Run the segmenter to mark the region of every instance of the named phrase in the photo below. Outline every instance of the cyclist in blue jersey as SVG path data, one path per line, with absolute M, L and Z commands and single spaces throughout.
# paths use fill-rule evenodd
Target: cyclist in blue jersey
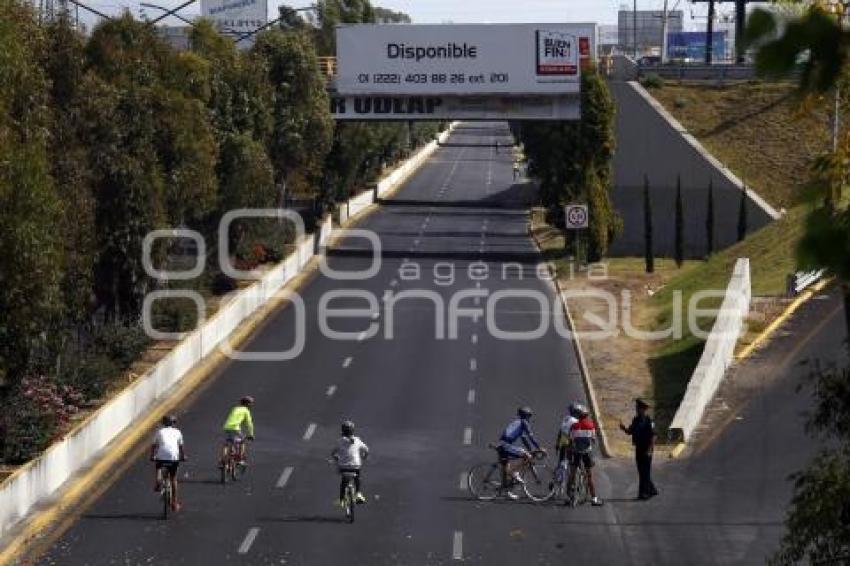
M 503 471 L 502 480 L 508 497 L 514 499 L 518 497 L 509 490 L 509 478 L 517 482 L 522 481 L 518 476 L 517 469 L 523 460 L 530 460 L 532 456 L 531 451 L 545 452 L 538 443 L 531 429 L 530 422 L 534 412 L 528 407 L 520 407 L 517 412 L 517 418 L 507 425 L 500 438 L 498 450 Z M 516 443 L 520 442 L 521 446 Z

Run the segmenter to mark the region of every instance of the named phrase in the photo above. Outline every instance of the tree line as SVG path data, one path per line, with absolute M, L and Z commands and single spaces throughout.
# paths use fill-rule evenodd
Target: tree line
M 214 258 L 219 220 L 229 209 L 278 207 L 286 194 L 313 199 L 317 215 L 331 209 L 335 202 L 371 185 L 386 165 L 408 154 L 412 146 L 433 138 L 440 125 L 391 123 L 333 125 L 318 56 L 334 54 L 333 27 L 342 22 L 372 22 L 380 18 L 404 21 L 405 15 L 373 7 L 368 1 L 321 0 L 311 21 L 283 9 L 282 26 L 260 33 L 250 50 L 241 51 L 208 22 L 200 21 L 191 30 L 191 50 L 172 50 L 154 28 L 126 14 L 99 24 L 87 38 L 76 31 L 65 14 L 43 23 L 29 1 L 0 0 L 0 403 L 0 460 L 15 462 L 26 460 L 45 446 L 81 408 L 101 398 L 149 344 L 139 324 L 143 299 L 156 284 L 143 269 L 142 246 L 145 236 L 155 229 L 185 227 L 201 232 Z M 290 226 L 273 221 L 234 223 L 227 242 L 239 262 L 255 263 L 280 258 L 294 235 Z M 211 269 L 197 284 L 209 291 L 233 289 L 233 284 Z M 169 301 L 156 313 L 165 324 L 182 325 L 183 310 Z M 157 264 L 170 258 L 168 243 L 158 239 L 151 254 Z
M 587 260 L 593 262 L 598 261 L 605 256 L 612 241 L 622 230 L 622 220 L 614 209 L 610 197 L 612 181 L 612 161 L 615 147 L 614 126 L 615 107 L 612 95 L 603 77 L 594 69 L 585 69 L 581 76 L 580 94 L 581 118 L 577 121 L 539 122 L 516 122 L 512 126 L 515 136 L 522 143 L 528 163 L 528 171 L 539 183 L 541 203 L 549 210 L 550 220 L 563 225 L 563 205 L 581 201 L 588 205 L 590 222 L 588 232 Z

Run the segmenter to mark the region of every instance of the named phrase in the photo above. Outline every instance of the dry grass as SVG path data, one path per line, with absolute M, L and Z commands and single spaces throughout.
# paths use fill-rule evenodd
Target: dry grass
M 670 112 L 716 157 L 776 208 L 789 208 L 800 202 L 803 197 L 813 157 L 831 148 L 828 115 L 824 105 L 809 104 L 807 111 L 801 110 L 801 102 L 792 83 L 773 83 L 752 81 L 719 85 L 667 83 L 664 87 L 650 90 L 651 94 Z

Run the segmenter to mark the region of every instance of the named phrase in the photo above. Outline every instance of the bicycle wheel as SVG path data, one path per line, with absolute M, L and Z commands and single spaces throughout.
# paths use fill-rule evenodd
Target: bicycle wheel
M 346 488 L 346 505 L 345 509 L 347 518 L 349 522 L 353 524 L 354 520 L 356 501 L 356 494 L 354 488 L 350 480 Z
M 493 500 L 499 495 L 502 490 L 502 482 L 500 465 L 497 463 L 481 463 L 471 468 L 467 477 L 467 484 L 470 491 L 473 496 L 480 500 L 485 501 Z
M 527 466 L 523 471 L 521 476 L 522 480 L 522 487 L 524 492 L 532 501 L 539 502 L 547 501 L 553 497 L 556 488 L 554 474 L 547 464 L 534 462 Z
M 575 500 L 577 504 L 585 504 L 588 500 L 588 495 L 587 474 L 583 464 L 577 468 L 575 486 Z
M 162 514 L 163 520 L 167 520 L 170 509 L 172 489 L 168 474 L 164 474 L 160 473 L 161 489 L 161 497 L 163 505 Z M 165 478 L 163 481 L 163 475 Z

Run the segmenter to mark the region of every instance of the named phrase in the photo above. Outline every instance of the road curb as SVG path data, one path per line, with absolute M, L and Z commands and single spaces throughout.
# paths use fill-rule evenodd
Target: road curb
M 110 486 L 121 474 L 115 471 L 123 469 L 132 462 L 126 456 L 148 436 L 161 418 L 203 390 L 227 365 L 229 359 L 224 353 L 217 349 L 191 369 L 188 375 L 175 386 L 175 390 L 150 409 L 148 413 L 108 444 L 94 464 L 84 469 L 67 481 L 59 493 L 42 509 L 33 511 L 31 516 L 22 520 L 6 538 L 9 542 L 0 549 L 0 565 L 12 564 L 21 559 L 25 553 L 42 549 L 61 535 L 70 525 L 75 515 L 66 513 L 73 508 L 85 507 Z M 318 259 L 316 255 L 291 282 L 281 288 L 271 300 L 236 328 L 228 340 L 235 349 L 249 343 L 277 311 L 287 305 L 287 293 L 301 288 L 315 278 Z M 50 529 L 50 534 L 45 537 L 44 529 Z
M 27 553 L 44 549 L 47 542 L 56 540 L 68 527 L 76 515 L 67 513 L 73 508 L 88 505 L 121 475 L 115 472 L 129 465 L 127 455 L 142 442 L 163 416 L 188 400 L 210 383 L 227 366 L 229 358 L 217 348 L 196 364 L 168 395 L 155 403 L 146 413 L 104 447 L 95 463 L 82 469 L 66 481 L 39 509 L 35 508 L 4 536 L 0 538 L 0 566 L 13 563 Z M 279 309 L 288 308 L 287 293 L 299 290 L 315 278 L 320 257 L 318 253 L 305 264 L 303 268 L 264 305 L 237 326 L 227 340 L 233 349 L 238 348 L 250 342 Z M 361 222 L 380 207 L 375 201 L 346 221 L 341 227 L 350 227 Z M 406 184 L 412 174 L 428 161 L 430 155 L 386 193 L 392 195 Z M 326 246 L 332 245 L 336 239 L 332 231 Z M 45 538 L 44 531 L 49 529 L 50 534 Z
M 735 361 L 742 361 L 749 357 L 752 353 L 763 345 L 798 309 L 815 295 L 831 283 L 833 279 L 829 278 L 821 281 L 805 291 L 791 302 L 779 316 L 775 319 L 748 345 L 735 356 Z
M 557 274 L 546 265 L 552 276 L 552 282 L 566 318 L 572 335 L 571 342 L 577 358 L 585 392 L 598 429 L 598 437 L 601 454 L 606 458 L 611 458 L 608 441 L 597 398 L 585 357 L 571 312 L 563 295 L 563 290 L 558 280 Z M 529 223 L 529 233 L 538 250 L 542 253 L 541 244 L 534 233 L 533 227 Z

